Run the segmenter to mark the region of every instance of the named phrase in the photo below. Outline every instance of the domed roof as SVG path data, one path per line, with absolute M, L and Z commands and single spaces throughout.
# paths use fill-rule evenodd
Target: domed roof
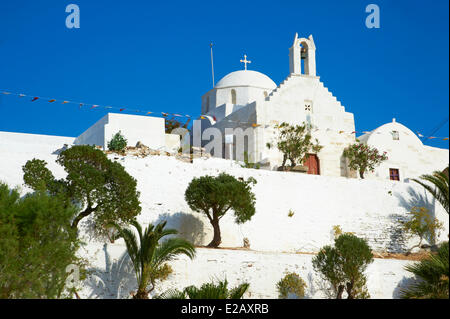
M 259 72 L 250 70 L 241 70 L 230 73 L 221 79 L 215 86 L 215 88 L 235 87 L 242 86 L 247 86 L 256 87 L 273 90 L 278 86 L 267 76 Z
M 394 118 L 393 121 L 385 124 L 377 128 L 368 134 L 362 139 L 372 143 L 376 142 L 380 142 L 388 140 L 392 140 L 392 132 L 398 132 L 399 136 L 399 140 L 406 144 L 411 145 L 421 146 L 423 145 L 422 141 L 418 138 L 416 134 L 408 128 L 402 124 L 397 122 Z

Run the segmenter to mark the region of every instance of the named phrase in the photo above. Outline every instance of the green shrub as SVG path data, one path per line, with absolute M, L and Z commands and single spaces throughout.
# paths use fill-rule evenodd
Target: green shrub
M 351 234 L 344 233 L 338 236 L 335 240 L 335 247 L 326 246 L 321 249 L 317 256 L 313 258 L 312 263 L 315 271 L 319 272 L 323 279 L 329 282 L 336 299 L 341 299 L 345 290 L 349 299 L 361 299 L 370 297 L 366 287 L 366 279 L 364 272 L 369 264 L 373 261 L 373 256 L 371 250 L 366 241 Z
M 121 133 L 121 131 L 118 131 L 108 143 L 107 146 L 110 151 L 122 152 L 126 147 L 127 145 L 127 140 Z
M 212 282 L 203 284 L 200 288 L 193 286 L 186 287 L 183 291 L 176 290 L 170 290 L 156 297 L 156 299 L 242 299 L 245 293 L 249 287 L 249 283 L 244 283 L 240 285 L 233 288 L 228 288 L 228 281 L 224 280 L 217 283 Z
M 419 243 L 413 246 L 409 249 L 408 254 L 412 251 L 413 248 L 421 246 L 423 239 L 427 238 L 432 245 L 435 242 L 437 235 L 438 230 L 442 229 L 443 224 L 436 218 L 433 217 L 426 208 L 422 207 L 413 207 L 410 213 L 411 217 L 407 221 L 403 223 L 403 228 L 406 232 L 412 236 L 417 235 L 419 238 Z
M 291 293 L 297 296 L 297 298 L 303 298 L 305 294 L 306 283 L 304 281 L 298 274 L 294 273 L 289 273 L 277 283 L 277 289 L 279 293 L 279 298 L 284 299 L 288 298 Z
M 439 247 L 437 254 L 431 254 L 428 258 L 407 266 L 404 268 L 415 275 L 415 282 L 410 285 L 401 291 L 403 299 L 449 299 L 449 245 L 448 240 Z
M 301 125 L 292 126 L 285 122 L 284 122 L 276 127 L 279 131 L 277 143 L 277 147 L 282 154 L 283 152 L 283 161 L 281 166 L 285 167 L 287 159 L 289 159 L 292 167 L 296 166 L 296 163 L 303 163 L 306 155 L 311 152 L 318 154 L 323 147 L 316 138 L 314 144 L 312 141 L 312 137 L 310 133 L 310 128 L 309 124 L 304 123 Z M 265 145 L 270 149 L 271 144 L 269 143 Z
M 359 171 L 360 178 L 364 179 L 364 173 L 367 171 L 374 171 L 375 167 L 377 166 L 382 162 L 388 159 L 386 152 L 381 154 L 378 150 L 367 145 L 367 144 L 356 143 L 347 147 L 343 152 L 343 156 L 349 160 L 349 164 L 348 165 L 351 169 Z
M 80 245 L 76 231 L 69 225 L 77 210 L 61 198 L 49 195 L 42 191 L 27 195 L 21 199 L 17 190 L 10 190 L 6 184 L 0 183 L 0 299 L 20 298 L 47 299 L 70 297 L 74 287 L 66 287 L 66 281 L 69 275 L 66 269 L 71 264 L 82 270 L 83 261 L 75 256 Z

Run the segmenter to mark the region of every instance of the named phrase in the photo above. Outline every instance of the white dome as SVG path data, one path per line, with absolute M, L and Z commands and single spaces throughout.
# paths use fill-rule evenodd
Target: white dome
M 242 86 L 247 86 L 256 87 L 273 90 L 278 86 L 267 76 L 259 72 L 250 70 L 241 70 L 230 73 L 224 77 L 216 84 L 215 88 L 237 87 Z
M 400 141 L 408 145 L 414 145 L 418 147 L 423 145 L 422 141 L 419 139 L 415 133 L 405 126 L 397 122 L 393 118 L 393 122 L 387 123 L 379 127 L 371 132 L 372 133 L 367 134 L 367 142 L 371 144 L 375 144 L 384 143 L 388 140 L 392 140 L 392 132 L 395 131 L 399 133 Z

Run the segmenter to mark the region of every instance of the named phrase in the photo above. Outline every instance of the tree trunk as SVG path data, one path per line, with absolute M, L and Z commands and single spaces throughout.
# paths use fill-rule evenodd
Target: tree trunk
M 291 167 L 295 167 L 296 165 L 295 160 L 292 158 L 290 158 L 291 163 Z
M 284 168 L 287 160 L 287 156 L 285 155 L 283 155 L 283 161 L 281 166 Z
M 347 288 L 346 288 L 348 296 L 347 299 L 354 299 L 353 292 L 353 284 L 352 282 L 348 282 L 347 284 Z
M 342 299 L 342 295 L 344 291 L 345 286 L 343 285 L 339 285 L 338 288 L 337 296 L 336 299 Z
M 360 170 L 359 173 L 361 179 L 364 179 L 364 173 L 365 171 L 364 170 Z
M 219 219 L 217 218 L 213 218 L 211 221 L 211 223 L 213 227 L 214 233 L 213 240 L 209 243 L 207 247 L 211 247 L 216 248 L 221 244 L 221 234 L 219 224 Z
M 138 291 L 136 293 L 133 297 L 133 299 L 149 299 L 147 291 L 144 289 L 145 290 L 138 289 Z
M 89 215 L 93 212 L 95 211 L 95 209 L 90 207 L 87 207 L 85 210 L 75 217 L 75 218 L 72 223 L 71 228 L 76 229 L 78 225 L 78 224 L 83 218 L 88 216 Z

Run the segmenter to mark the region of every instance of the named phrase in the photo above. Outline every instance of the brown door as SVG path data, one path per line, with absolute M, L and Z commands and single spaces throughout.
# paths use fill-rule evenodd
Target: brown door
M 306 166 L 308 167 L 308 174 L 319 175 L 320 175 L 320 167 L 319 160 L 316 154 L 308 154 L 306 158 L 305 165 Z

